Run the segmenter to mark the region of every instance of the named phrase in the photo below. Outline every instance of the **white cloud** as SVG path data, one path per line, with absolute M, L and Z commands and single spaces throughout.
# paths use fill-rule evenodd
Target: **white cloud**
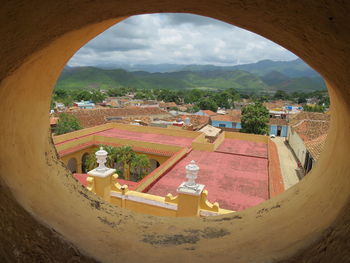
M 98 36 L 83 47 L 72 57 L 68 64 L 74 66 L 137 64 L 160 64 L 164 63 L 185 64 L 201 64 L 232 65 L 256 62 L 263 59 L 280 60 L 291 60 L 297 58 L 294 54 L 274 43 L 258 35 L 220 21 L 205 17 L 187 14 L 150 14 L 131 17 L 117 24 Z

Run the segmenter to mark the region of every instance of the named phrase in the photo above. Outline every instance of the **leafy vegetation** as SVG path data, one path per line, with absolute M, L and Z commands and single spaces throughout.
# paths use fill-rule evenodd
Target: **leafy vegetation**
M 242 128 L 240 132 L 257 134 L 264 135 L 268 134 L 269 130 L 268 128 L 269 116 L 269 112 L 267 108 L 263 106 L 261 102 L 255 102 L 254 104 L 250 104 L 244 107 L 243 106 L 242 113 L 241 122 Z
M 108 152 L 106 166 L 110 168 L 114 168 L 121 164 L 124 170 L 118 172 L 119 175 L 127 180 L 138 181 L 140 180 L 147 174 L 146 169 L 150 167 L 150 160 L 146 155 L 142 154 L 136 154 L 130 146 L 126 146 L 116 147 L 105 145 L 100 145 Z M 97 167 L 96 157 L 95 154 L 90 154 L 88 158 L 86 159 L 85 166 L 87 170 L 91 170 Z M 94 153 L 100 149 L 97 147 Z
M 324 106 L 320 105 L 311 106 L 305 105 L 303 108 L 304 111 L 311 112 L 322 112 L 322 113 L 326 111 L 324 110 L 326 110 Z
M 80 124 L 79 120 L 74 116 L 70 114 L 65 113 L 61 113 L 63 114 L 60 114 L 59 119 L 57 125 L 55 129 L 55 134 L 58 135 L 59 135 L 82 129 L 82 127 Z
M 71 89 L 103 89 L 108 90 L 108 96 L 121 96 L 121 90 L 129 88 L 140 90 L 161 89 L 180 89 L 184 90 L 193 89 L 207 89 L 222 90 L 232 88 L 240 92 L 246 93 L 272 93 L 277 90 L 283 90 L 288 92 L 297 91 L 312 91 L 325 89 L 325 85 L 321 77 L 304 63 L 299 60 L 292 62 L 285 62 L 263 61 L 257 63 L 251 64 L 228 67 L 220 67 L 209 65 L 203 66 L 199 65 L 185 66 L 181 71 L 157 73 L 151 73 L 143 71 L 128 72 L 122 69 L 103 69 L 92 67 L 66 68 L 62 73 L 56 85 L 56 88 Z M 141 98 L 141 94 L 137 94 L 137 98 Z

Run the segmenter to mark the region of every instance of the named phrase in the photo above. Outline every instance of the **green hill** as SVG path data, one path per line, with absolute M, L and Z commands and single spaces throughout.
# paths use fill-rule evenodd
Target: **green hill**
M 310 67 L 302 60 L 300 58 L 290 61 L 280 61 L 264 60 L 254 63 L 246 64 L 231 66 L 226 66 L 204 65 L 190 65 L 184 66 L 181 70 L 198 72 L 199 71 L 219 71 L 217 70 L 226 71 L 243 70 L 260 76 L 264 76 L 272 72 L 278 72 L 283 74 L 290 78 L 303 77 L 316 77 L 320 75 Z
M 143 71 L 128 72 L 122 69 L 104 69 L 92 67 L 78 67 L 74 68 L 66 67 L 63 71 L 56 85 L 57 88 L 75 89 L 84 88 L 97 88 L 106 89 L 116 87 L 132 87 L 140 89 L 155 89 L 159 88 L 172 89 L 191 89 L 195 88 L 218 89 L 224 89 L 233 88 L 240 92 L 247 93 L 270 93 L 280 89 L 288 92 L 299 91 L 311 91 L 323 89 L 325 88 L 323 81 L 320 77 L 302 77 L 292 78 L 278 71 L 272 71 L 262 76 L 241 70 L 213 70 L 191 71 L 183 71 L 159 73 L 151 73 Z
M 141 71 L 135 72 L 128 72 L 121 69 L 107 70 L 91 67 L 80 67 L 78 68 L 68 68 L 63 71 L 56 85 L 57 88 L 108 88 L 124 86 L 147 89 L 152 88 L 183 89 L 198 88 L 224 89 L 233 88 L 243 91 L 251 92 L 268 91 L 268 87 L 259 77 L 248 72 L 240 71 L 207 71 L 197 72 L 183 71 L 167 73 L 150 73 Z

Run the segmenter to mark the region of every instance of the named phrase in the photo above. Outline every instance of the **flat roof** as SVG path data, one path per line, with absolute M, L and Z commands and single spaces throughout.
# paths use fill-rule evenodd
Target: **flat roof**
M 245 155 L 255 157 L 259 157 L 266 158 L 268 157 L 268 153 L 267 146 L 265 143 L 261 142 L 257 142 L 247 141 L 236 139 L 232 139 L 226 138 L 223 142 L 216 150 L 218 152 L 228 153 L 233 154 Z
M 172 145 L 186 147 L 192 146 L 191 145 L 194 138 L 181 137 L 177 136 L 166 135 L 153 133 L 138 132 L 134 131 L 113 128 L 108 130 L 107 130 L 96 133 L 95 134 L 95 135 L 99 135 L 101 136 L 119 138 L 123 139 L 127 139 L 137 141 L 142 141 L 155 143 L 162 144 Z
M 268 199 L 269 198 L 268 181 L 268 159 L 248 156 L 243 156 L 229 153 L 211 152 L 207 152 L 192 150 L 186 157 L 176 164 L 173 168 L 151 187 L 148 193 L 156 195 L 164 196 L 169 193 L 177 195 L 176 190 L 179 185 L 186 180 L 185 175 L 185 167 L 190 161 L 195 160 L 200 169 L 198 176 L 197 182 L 204 185 L 208 192 L 208 200 L 211 202 L 218 202 L 221 208 L 229 209 L 236 211 L 245 209 L 249 207 L 254 206 Z M 245 147 L 250 148 L 249 142 L 245 141 L 241 141 L 241 149 Z

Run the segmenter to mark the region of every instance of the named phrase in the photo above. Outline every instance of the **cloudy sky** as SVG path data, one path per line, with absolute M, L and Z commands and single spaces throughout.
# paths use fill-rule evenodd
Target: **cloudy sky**
M 150 14 L 131 17 L 117 24 L 101 34 L 81 48 L 71 59 L 67 65 L 72 66 L 111 65 L 126 64 L 130 65 L 137 64 L 161 64 L 165 63 L 178 64 L 198 64 L 233 65 L 250 63 L 265 59 L 278 60 L 294 60 L 296 56 L 280 46 L 258 35 L 223 22 L 205 17 L 187 14 L 171 14 Z

